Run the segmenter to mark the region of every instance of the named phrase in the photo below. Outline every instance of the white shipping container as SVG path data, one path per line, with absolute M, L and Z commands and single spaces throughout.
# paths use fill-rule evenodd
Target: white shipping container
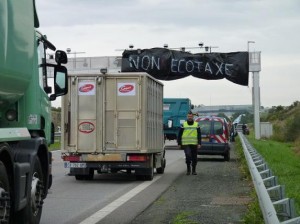
M 69 77 L 69 93 L 63 97 L 62 119 L 63 149 L 70 152 L 91 153 L 115 152 L 124 151 L 149 152 L 154 152 L 161 151 L 164 145 L 163 134 L 163 84 L 144 73 L 120 73 L 103 75 L 98 74 L 78 75 Z
M 147 179 L 153 179 L 153 168 L 157 168 L 159 173 L 163 173 L 165 165 L 165 160 L 163 126 L 163 84 L 145 73 L 118 73 L 116 74 L 95 74 L 69 75 L 69 92 L 62 100 L 62 156 L 65 162 L 65 167 L 71 168 L 71 174 L 75 175 L 77 179 L 92 173 L 94 169 L 100 172 L 103 167 L 113 170 L 127 169 L 127 171 L 135 170 L 140 175 L 147 173 Z

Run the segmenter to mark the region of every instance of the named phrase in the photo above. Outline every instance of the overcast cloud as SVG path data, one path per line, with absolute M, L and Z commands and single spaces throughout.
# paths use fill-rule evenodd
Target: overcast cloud
M 119 56 L 123 52 L 115 50 L 127 48 L 129 44 L 133 44 L 137 48 L 144 48 L 161 47 L 166 43 L 171 47 L 196 47 L 200 41 L 209 46 L 216 46 L 211 51 L 222 52 L 247 51 L 247 41 L 255 41 L 255 44 L 250 44 L 250 51 L 261 51 L 262 63 L 262 69 L 260 73 L 261 105 L 267 107 L 281 105 L 287 106 L 300 99 L 300 11 L 300 1 L 296 0 L 188 0 L 181 1 L 177 0 L 50 0 L 36 0 L 37 8 L 41 26 L 40 30 L 60 49 L 70 48 L 74 51 L 87 53 L 79 56 Z M 165 81 L 165 97 L 179 97 L 190 98 L 194 104 L 215 105 L 226 105 L 251 104 L 252 73 L 249 77 L 249 87 L 240 86 L 226 80 L 210 81 L 191 77 L 175 81 Z M 191 51 L 196 53 L 204 51 L 199 49 Z

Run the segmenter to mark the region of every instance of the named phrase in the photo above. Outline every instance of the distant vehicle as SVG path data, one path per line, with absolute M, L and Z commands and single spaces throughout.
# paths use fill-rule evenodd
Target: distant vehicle
M 163 101 L 163 120 L 164 134 L 165 140 L 177 140 L 178 134 L 181 126 L 184 122 L 186 120 L 187 114 L 190 111 L 194 108 L 192 104 L 191 105 L 191 100 L 187 98 L 164 98 Z
M 249 135 L 250 133 L 250 131 L 247 125 L 248 124 L 236 124 L 236 132 L 241 132 L 245 135 Z
M 229 161 L 230 159 L 229 133 L 228 126 L 226 119 L 221 117 L 199 117 L 194 120 L 198 122 L 201 129 L 202 143 L 202 145 L 200 149 L 198 149 L 198 155 L 220 155 L 224 156 L 224 161 Z

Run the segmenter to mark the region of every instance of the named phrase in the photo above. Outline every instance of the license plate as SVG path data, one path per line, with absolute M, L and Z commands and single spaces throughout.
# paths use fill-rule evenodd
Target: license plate
M 87 166 L 87 164 L 85 163 L 75 163 L 65 162 L 64 165 L 65 168 L 86 168 Z
M 205 142 L 209 142 L 209 138 L 202 138 L 202 141 Z

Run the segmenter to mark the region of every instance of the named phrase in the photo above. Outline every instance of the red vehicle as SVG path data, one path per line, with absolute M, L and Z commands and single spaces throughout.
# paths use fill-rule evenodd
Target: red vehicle
M 229 135 L 228 124 L 225 118 L 212 116 L 210 117 L 199 117 L 194 120 L 198 122 L 201 129 L 202 141 L 202 145 L 200 149 L 198 149 L 198 155 L 220 155 L 224 156 L 224 161 L 228 161 L 230 160 L 230 156 Z

